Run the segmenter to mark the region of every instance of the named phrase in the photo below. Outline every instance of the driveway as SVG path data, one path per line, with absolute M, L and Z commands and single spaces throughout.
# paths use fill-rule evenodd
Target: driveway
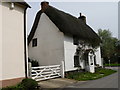
M 117 72 L 113 74 L 102 78 L 100 79 L 88 81 L 79 81 L 79 82 L 69 86 L 65 87 L 66 88 L 118 88 L 118 72 Z M 116 67 L 110 67 L 111 69 L 118 70 L 118 68 Z M 108 66 L 107 68 L 109 68 Z

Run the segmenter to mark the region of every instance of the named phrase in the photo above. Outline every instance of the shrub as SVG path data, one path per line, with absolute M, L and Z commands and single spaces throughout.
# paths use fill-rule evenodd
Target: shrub
M 20 86 L 21 86 L 26 90 L 32 90 L 36 88 L 37 88 L 38 84 L 35 80 L 28 78 L 25 79 L 24 78 L 20 84 Z
M 36 67 L 40 65 L 39 64 L 37 60 L 33 60 L 28 58 L 28 61 L 31 62 L 32 66 L 32 67 Z

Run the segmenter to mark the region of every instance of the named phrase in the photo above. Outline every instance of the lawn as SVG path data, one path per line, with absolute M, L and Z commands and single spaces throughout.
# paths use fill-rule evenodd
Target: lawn
M 70 72 L 66 74 L 66 78 L 70 79 L 74 79 L 80 81 L 93 80 L 107 76 L 116 72 L 115 70 L 107 69 L 100 68 L 96 69 L 96 72 L 95 73 L 85 72 L 76 72 L 78 71 L 74 72 Z

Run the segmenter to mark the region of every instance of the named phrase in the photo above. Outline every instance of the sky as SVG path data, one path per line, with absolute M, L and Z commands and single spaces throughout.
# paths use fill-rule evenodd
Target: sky
M 118 39 L 118 2 L 97 2 L 91 1 L 93 2 L 49 2 L 49 6 L 50 5 L 56 8 L 72 15 L 76 17 L 79 17 L 79 13 L 81 13 L 87 17 L 87 24 L 97 33 L 99 28 L 103 29 L 107 29 L 108 31 L 108 28 L 111 33 L 112 33 L 113 37 L 117 37 Z M 36 13 L 37 13 L 37 11 L 41 9 L 40 4 L 40 2 L 28 2 L 28 3 L 31 7 L 31 8 L 27 10 L 27 25 L 28 35 L 30 31 L 34 21 Z

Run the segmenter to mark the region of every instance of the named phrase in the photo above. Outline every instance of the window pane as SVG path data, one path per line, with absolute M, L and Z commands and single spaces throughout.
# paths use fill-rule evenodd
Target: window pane
M 74 45 L 78 45 L 78 40 L 74 35 L 73 37 L 73 43 Z
M 32 47 L 33 47 L 37 46 L 37 38 L 36 38 L 32 40 Z

